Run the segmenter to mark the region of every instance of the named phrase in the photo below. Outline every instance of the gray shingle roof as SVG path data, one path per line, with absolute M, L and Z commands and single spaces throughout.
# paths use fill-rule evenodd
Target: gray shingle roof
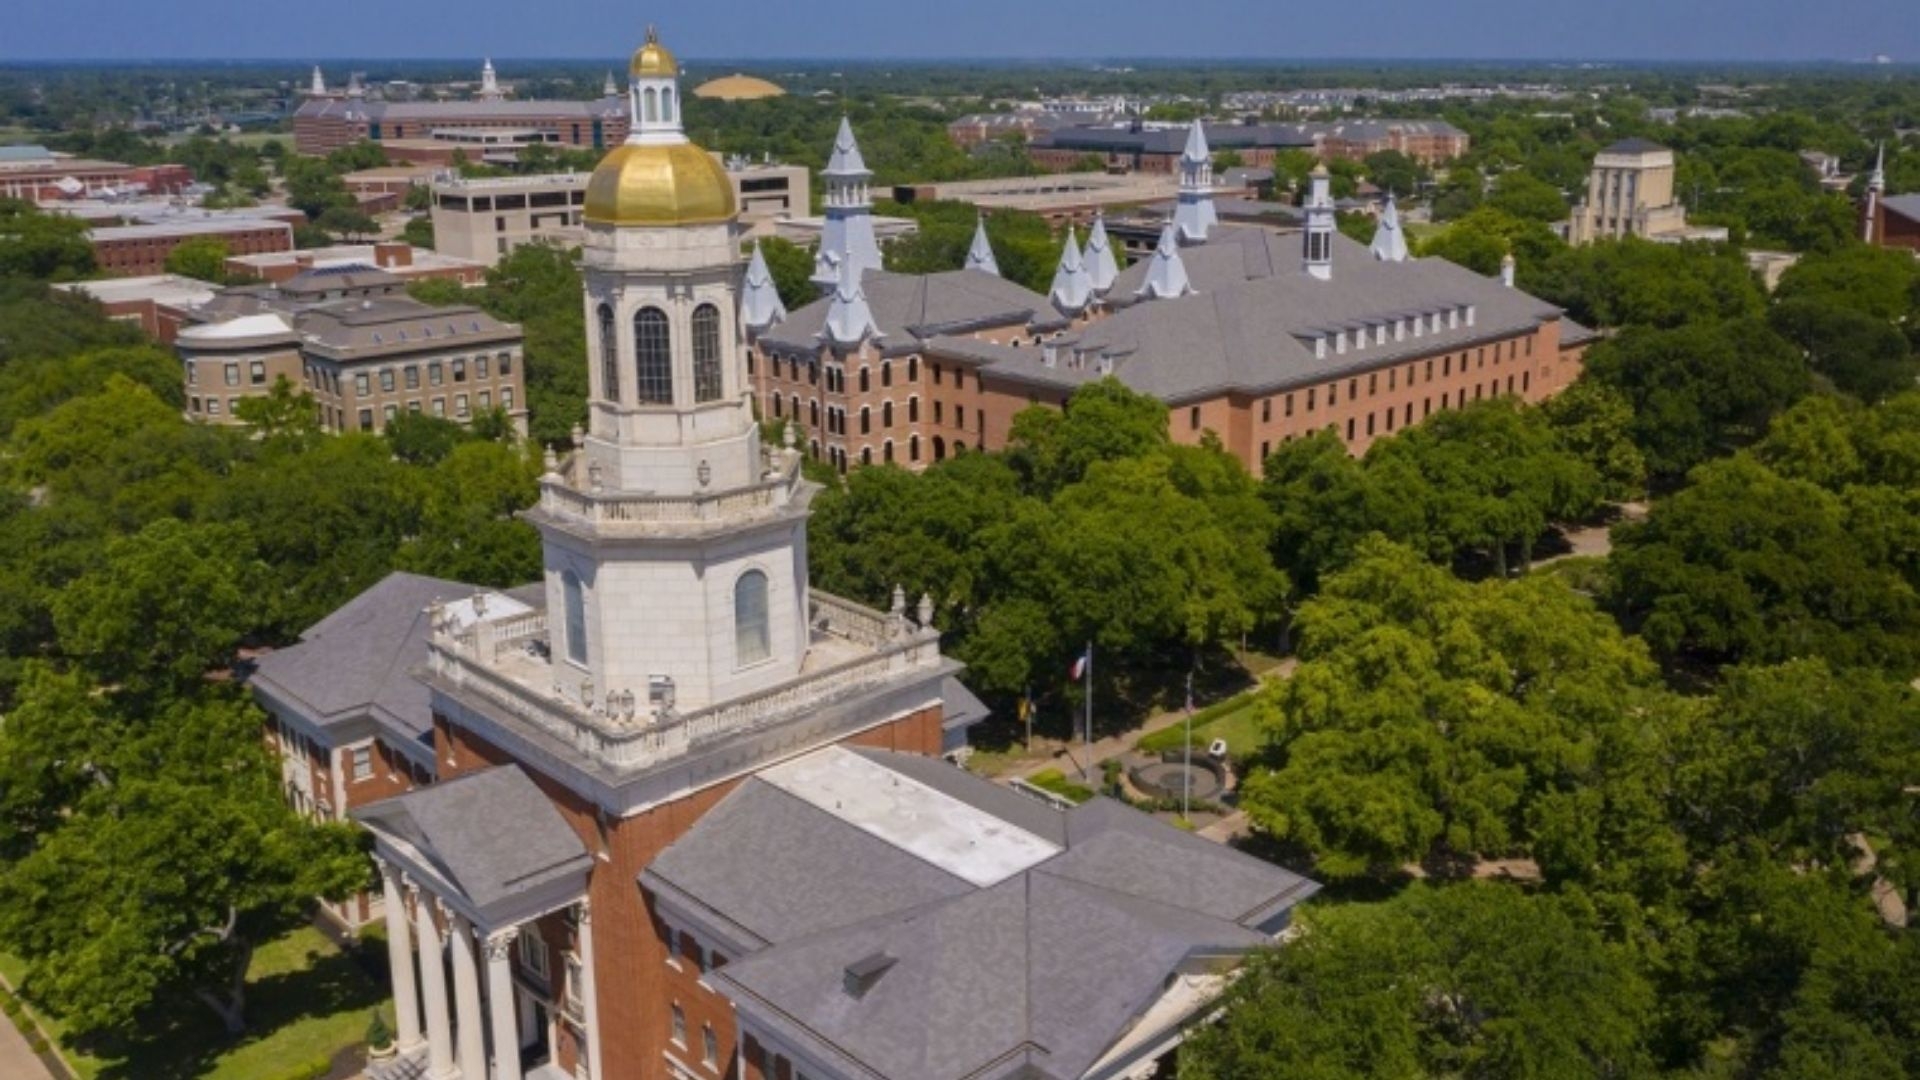
M 1025 323 L 1049 326 L 1062 324 L 1045 297 L 997 276 L 976 270 L 960 270 L 921 275 L 868 271 L 860 284 L 885 345 L 917 345 L 918 339 L 944 333 L 962 332 L 980 327 Z M 810 354 L 819 347 L 831 300 L 823 297 L 791 313 L 788 318 L 758 339 L 768 349 L 798 351 Z
M 302 633 L 300 642 L 261 657 L 250 681 L 257 688 L 300 712 L 309 723 L 324 727 L 368 717 L 405 736 L 419 738 L 430 733 L 429 691 L 407 673 L 426 659 L 429 631 L 424 611 L 436 599 L 451 600 L 472 594 L 475 588 L 460 582 L 395 571 Z
M 655 860 L 641 878 L 643 886 L 769 943 L 707 976 L 775 1034 L 847 1058 L 848 1071 L 912 1080 L 1080 1076 L 1122 1037 L 1185 961 L 1197 956 L 1237 956 L 1270 940 L 1257 927 L 1312 894 L 1316 885 L 1279 867 L 1184 833 L 1104 798 L 1063 813 L 936 760 L 862 748 L 855 754 L 1065 849 L 979 889 L 833 813 L 760 779 L 747 781 Z M 877 956 L 883 970 L 869 990 L 856 996 L 846 986 L 847 968 Z
M 352 811 L 353 818 L 407 842 L 417 849 L 478 908 L 486 909 L 562 876 L 585 872 L 593 860 L 551 801 L 516 764 L 471 773 Z
M 1920 193 L 1904 195 L 1888 196 L 1882 200 L 1887 209 L 1920 223 Z

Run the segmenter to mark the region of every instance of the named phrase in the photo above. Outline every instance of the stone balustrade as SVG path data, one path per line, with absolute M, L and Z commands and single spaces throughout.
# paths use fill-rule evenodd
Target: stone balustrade
M 799 458 L 797 454 L 775 455 L 775 472 L 756 484 L 721 492 L 674 495 L 620 492 L 595 492 L 587 489 L 573 473 L 578 471 L 574 460 L 541 478 L 541 508 L 546 512 L 604 526 L 687 525 L 736 520 L 784 507 L 792 500 L 799 475 Z

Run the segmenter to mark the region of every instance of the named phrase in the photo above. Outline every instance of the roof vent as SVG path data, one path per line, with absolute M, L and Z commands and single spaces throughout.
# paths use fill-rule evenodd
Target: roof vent
M 856 999 L 863 998 L 898 960 L 882 952 L 875 952 L 851 963 L 844 970 L 843 987 L 848 995 Z

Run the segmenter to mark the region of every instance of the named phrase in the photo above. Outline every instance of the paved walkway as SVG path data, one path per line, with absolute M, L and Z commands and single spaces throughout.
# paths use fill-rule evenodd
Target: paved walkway
M 0 1016 L 0 1076 L 12 1080 L 53 1080 L 52 1075 L 41 1061 L 29 1048 L 26 1040 L 10 1021 Z

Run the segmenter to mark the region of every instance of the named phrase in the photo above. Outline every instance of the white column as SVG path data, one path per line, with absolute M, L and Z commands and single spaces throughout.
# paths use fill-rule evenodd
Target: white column
M 595 991 L 595 958 L 591 925 L 591 913 L 588 899 L 582 898 L 577 907 L 578 944 L 581 956 L 581 995 L 584 1021 L 588 1042 L 588 1059 L 590 1076 L 596 1078 L 605 1077 L 602 1065 L 601 1039 L 597 1019 L 597 997 Z
M 515 991 L 511 980 L 510 959 L 519 931 L 517 927 L 510 927 L 488 937 L 485 942 L 487 957 L 487 992 L 493 1042 L 494 1080 L 521 1080 L 519 1028 L 515 1008 Z
M 377 859 L 382 885 L 387 927 L 387 944 L 397 1030 L 397 1049 L 402 1053 L 410 1052 L 422 1044 L 422 1037 L 411 928 L 402 893 L 399 869 L 386 861 Z
M 485 1022 L 481 1005 L 477 966 L 474 954 L 475 943 L 472 925 L 462 916 L 450 912 L 450 944 L 454 977 L 456 1014 L 455 1031 L 462 1080 L 486 1080 L 485 1043 Z
M 416 929 L 420 945 L 420 964 L 424 994 L 425 1018 L 429 1052 L 426 1080 L 449 1080 L 455 1073 L 452 1036 L 449 1019 L 445 970 L 441 952 L 441 934 L 433 919 L 431 897 L 414 888 Z

